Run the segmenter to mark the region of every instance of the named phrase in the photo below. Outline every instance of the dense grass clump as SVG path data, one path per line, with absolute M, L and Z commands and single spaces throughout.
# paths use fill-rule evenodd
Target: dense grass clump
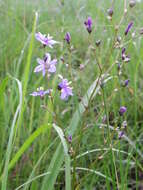
M 0 180 L 1 190 L 16 190 L 20 189 L 27 190 L 58 190 L 63 189 L 70 190 L 89 189 L 106 190 L 143 190 L 143 149 L 142 145 L 143 129 L 142 82 L 143 58 L 143 30 L 142 19 L 143 1 L 127 0 L 114 1 L 100 0 L 52 0 L 18 1 L 2 0 L 0 4 L 0 106 L 0 132 L 1 136 L 0 151 Z

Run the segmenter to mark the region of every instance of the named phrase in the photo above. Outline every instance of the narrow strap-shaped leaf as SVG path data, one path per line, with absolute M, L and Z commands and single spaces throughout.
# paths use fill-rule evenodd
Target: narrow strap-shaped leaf
M 60 168 L 63 162 L 64 157 L 63 148 L 61 144 L 60 144 L 56 150 L 56 152 L 55 152 L 51 161 L 47 172 L 51 172 L 51 174 L 45 177 L 44 178 L 43 183 L 42 181 L 42 186 L 41 190 L 52 190 L 54 185 L 59 172 L 60 172 Z
M 34 131 L 24 143 L 19 150 L 15 155 L 13 158 L 10 162 L 8 167 L 9 171 L 12 167 L 13 169 L 13 167 L 19 159 L 27 149 L 33 142 L 38 136 L 46 131 L 49 125 L 44 125 L 40 127 L 35 131 Z
M 54 129 L 56 130 L 61 140 L 61 142 L 63 145 L 65 157 L 65 181 L 66 185 L 65 189 L 68 190 L 72 189 L 71 188 L 71 174 L 70 161 L 70 157 L 68 153 L 68 147 L 66 141 L 64 137 L 64 134 L 61 128 L 54 124 L 53 125 Z
M 18 85 L 19 93 L 19 105 L 17 107 L 13 120 L 11 128 L 10 133 L 9 139 L 6 152 L 6 158 L 5 162 L 4 169 L 2 177 L 2 190 L 6 190 L 7 189 L 7 185 L 8 171 L 8 167 L 11 154 L 12 150 L 12 145 L 14 133 L 15 124 L 18 117 L 18 115 L 20 112 L 22 105 L 22 87 L 21 83 L 18 79 L 14 78 L 16 81 Z
M 28 82 L 29 78 L 30 67 L 32 56 L 34 41 L 34 35 L 36 30 L 36 26 L 38 18 L 38 14 L 36 11 L 35 16 L 35 17 L 32 30 L 30 43 L 29 46 L 27 60 L 25 67 L 24 74 L 22 79 L 23 89 L 23 94 L 22 105 L 22 109 L 20 113 L 20 117 L 18 123 L 16 127 L 17 128 L 18 124 L 20 127 L 23 119 L 23 116 L 25 108 L 25 105 L 24 100 L 26 95 Z

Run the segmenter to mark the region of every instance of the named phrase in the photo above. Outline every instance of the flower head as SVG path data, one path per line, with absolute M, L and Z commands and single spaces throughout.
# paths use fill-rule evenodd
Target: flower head
M 72 141 L 72 135 L 68 135 L 68 142 L 71 143 Z
M 51 89 L 49 89 L 45 91 L 44 92 L 44 88 L 42 87 L 40 87 L 36 89 L 38 90 L 30 94 L 32 96 L 40 96 L 42 99 L 46 94 L 50 94 L 51 93 Z
M 108 14 L 111 18 L 112 16 L 114 12 L 113 13 L 113 8 L 109 8 L 107 11 Z
M 127 27 L 125 31 L 125 35 L 127 35 L 131 29 L 133 25 L 133 22 L 130 22 Z
M 67 81 L 69 80 L 62 78 L 62 81 L 59 83 L 58 88 L 61 92 L 61 99 L 64 100 L 68 100 L 69 95 L 70 96 L 73 96 L 72 89 L 69 85 L 70 85 L 70 82 Z
M 126 79 L 124 82 L 123 86 L 126 87 L 127 87 L 130 81 L 129 79 Z
M 130 0 L 129 5 L 132 9 L 136 4 L 136 1 L 134 0 Z
M 59 43 L 57 41 L 53 40 L 53 36 L 52 38 L 48 33 L 47 37 L 45 34 L 42 34 L 39 32 L 35 34 L 35 38 L 39 41 L 45 46 L 50 46 L 48 47 L 53 48 L 53 45 Z
M 128 55 L 126 55 L 126 49 L 125 46 L 122 50 L 121 56 L 123 61 L 125 62 L 129 62 L 130 60 L 130 56 Z
M 39 58 L 37 58 L 37 61 L 39 65 L 34 69 L 34 73 L 35 71 L 36 73 L 42 71 L 44 77 L 46 73 L 55 73 L 56 71 L 56 69 L 57 59 L 55 59 L 51 60 L 51 55 L 48 53 L 46 53 L 44 58 L 43 60 Z
M 91 17 L 87 17 L 89 18 L 84 22 L 84 26 L 85 25 L 88 32 L 89 33 L 93 32 L 92 31 L 92 18 Z
M 71 38 L 71 36 L 69 32 L 67 32 L 64 39 L 65 39 L 65 41 L 69 44 L 70 44 Z
M 121 139 L 124 135 L 124 131 L 120 131 L 118 135 L 118 138 Z
M 119 112 L 120 116 L 124 116 L 123 115 L 127 110 L 127 108 L 123 106 L 121 106 Z

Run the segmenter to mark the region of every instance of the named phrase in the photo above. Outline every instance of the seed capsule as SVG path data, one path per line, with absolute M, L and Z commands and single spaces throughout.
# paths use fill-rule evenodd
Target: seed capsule
M 130 0 L 129 5 L 132 9 L 136 4 L 136 1 L 134 0 Z
M 97 40 L 96 43 L 97 48 L 99 45 L 100 47 L 101 41 L 101 40 Z
M 107 11 L 108 15 L 111 17 L 112 17 L 114 12 L 113 13 L 113 8 L 109 8 Z

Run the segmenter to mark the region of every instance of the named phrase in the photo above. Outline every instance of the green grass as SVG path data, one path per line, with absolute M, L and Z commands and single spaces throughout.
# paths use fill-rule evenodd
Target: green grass
M 107 9 L 111 7 L 111 1 L 101 0 L 79 0 L 75 1 L 69 0 L 43 0 L 29 1 L 23 0 L 19 1 L 1 0 L 0 5 L 0 99 L 0 134 L 1 139 L 0 150 L 0 185 L 2 190 L 16 190 L 20 189 L 27 190 L 58 190 L 62 189 L 71 190 L 91 190 L 96 189 L 115 190 L 119 189 L 124 190 L 137 190 L 143 188 L 143 169 L 142 165 L 143 161 L 143 149 L 142 145 L 143 129 L 143 122 L 142 118 L 143 108 L 142 103 L 143 71 L 143 40 L 139 32 L 142 26 L 143 6 L 143 1 L 136 3 L 135 7 L 131 9 L 127 0 L 127 14 L 124 15 L 125 0 L 113 1 L 114 11 L 112 21 L 107 19 Z M 53 75 L 49 81 L 40 74 L 35 74 L 33 71 L 36 65 L 36 57 L 42 58 L 44 52 L 49 52 L 54 57 L 58 58 L 57 73 Z M 74 97 L 70 97 L 69 101 L 65 102 L 60 99 L 60 92 L 56 89 L 59 81 L 58 74 L 62 74 L 66 78 L 72 81 Z M 35 39 L 34 34 L 39 31 L 42 33 L 49 33 L 55 40 L 61 42 L 52 49 L 47 48 L 43 50 L 40 45 Z M 45 89 L 53 88 L 54 99 L 50 99 L 47 95 L 43 101 L 38 97 L 32 97 L 28 95 L 40 86 L 44 86 Z M 121 48 L 126 46 L 127 52 L 131 57 L 131 62 L 123 64 L 121 75 L 117 68 L 117 61 L 121 62 Z M 94 27 L 91 35 L 88 34 L 83 23 L 88 16 L 92 16 Z M 125 119 L 128 124 L 123 138 L 119 140 L 117 128 Z M 65 32 L 70 32 L 71 36 L 71 43 L 72 51 L 69 51 L 69 47 L 64 40 Z M 127 36 L 124 36 L 124 32 L 131 19 L 134 23 L 133 27 Z M 123 117 L 120 117 L 118 113 L 120 106 L 127 106 L 127 111 Z M 115 48 L 115 41 L 117 36 L 121 36 L 120 48 Z M 129 77 L 130 81 L 128 88 L 123 87 L 121 82 Z M 72 143 L 68 143 L 67 139 L 68 135 L 72 135 Z M 96 40 L 101 40 L 100 48 L 96 46 Z M 80 69 L 80 63 L 85 66 L 83 70 Z M 135 30 L 135 39 L 131 36 Z M 119 25 L 118 32 L 115 28 Z M 64 57 L 64 62 L 60 59 Z

